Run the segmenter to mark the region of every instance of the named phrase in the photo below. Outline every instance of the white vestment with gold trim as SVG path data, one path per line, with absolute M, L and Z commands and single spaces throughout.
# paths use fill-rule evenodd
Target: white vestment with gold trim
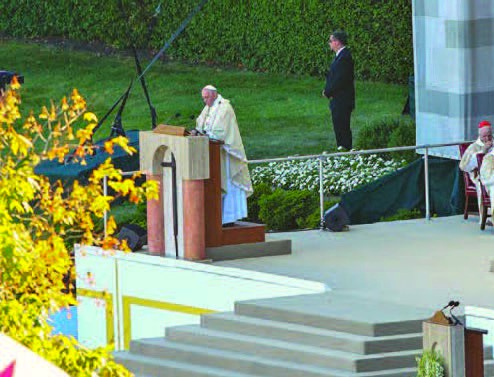
M 223 194 L 222 199 L 222 220 L 223 224 L 233 222 L 247 216 L 247 197 L 253 193 L 253 189 L 247 164 L 247 160 L 234 111 L 229 101 L 219 95 L 211 106 L 205 106 L 196 122 L 196 129 L 203 133 L 207 134 L 210 138 L 223 141 L 221 157 L 221 185 Z

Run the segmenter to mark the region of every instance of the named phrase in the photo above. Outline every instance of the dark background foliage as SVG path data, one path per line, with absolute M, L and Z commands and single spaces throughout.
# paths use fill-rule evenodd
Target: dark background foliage
M 413 69 L 411 10 L 411 0 L 285 0 L 281 1 L 263 0 L 210 0 L 167 52 L 167 57 L 191 62 L 210 63 L 262 71 L 317 75 L 324 75 L 332 58 L 327 43 L 330 32 L 336 29 L 345 29 L 350 37 L 348 45 L 352 50 L 356 64 L 357 79 L 405 83 Z M 159 0 L 122 0 L 126 15 L 122 15 L 117 0 L 103 2 L 98 0 L 9 0 L 0 2 L 0 29 L 3 35 L 16 37 L 35 38 L 62 37 L 87 42 L 100 42 L 119 48 L 128 48 L 133 40 L 141 48 L 159 49 L 197 4 L 200 0 L 167 0 L 162 2 L 162 9 L 151 37 L 147 42 L 148 26 Z

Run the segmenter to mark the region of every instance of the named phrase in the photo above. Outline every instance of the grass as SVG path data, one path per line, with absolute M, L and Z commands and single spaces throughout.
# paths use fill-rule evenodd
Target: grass
M 212 67 L 175 63 L 164 63 L 160 61 L 155 64 L 146 75 L 150 95 L 158 113 L 159 123 L 182 125 L 192 128 L 195 123 L 190 117 L 197 117 L 203 106 L 200 95 L 200 89 L 208 83 L 218 87 L 221 94 L 233 102 L 248 158 L 252 159 L 302 154 L 312 154 L 333 150 L 336 146 L 326 98 L 320 97 L 325 77 L 292 76 L 257 73 Z M 89 108 L 101 118 L 125 90 L 131 79 L 135 78 L 135 69 L 132 57 L 120 55 L 103 56 L 92 52 L 70 51 L 51 46 L 0 39 L 0 68 L 20 72 L 26 77 L 23 89 L 23 112 L 32 109 L 37 111 L 51 99 L 57 101 L 76 87 L 87 98 Z M 356 82 L 357 102 L 352 118 L 354 138 L 363 124 L 400 116 L 407 94 L 407 86 L 368 82 Z M 137 84 L 133 89 L 123 115 L 123 124 L 126 129 L 151 130 L 149 111 L 141 87 Z M 100 138 L 109 135 L 111 123 L 107 121 L 95 137 Z M 328 64 L 333 57 L 328 54 Z M 146 67 L 148 59 L 141 63 Z M 176 118 L 178 112 L 181 116 Z

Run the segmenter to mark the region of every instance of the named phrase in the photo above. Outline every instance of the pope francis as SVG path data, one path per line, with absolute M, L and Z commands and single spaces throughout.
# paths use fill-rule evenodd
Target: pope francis
M 246 156 L 239 130 L 235 114 L 230 102 L 219 94 L 214 86 L 208 85 L 202 89 L 202 97 L 205 104 L 205 107 L 196 121 L 196 132 L 200 134 L 205 134 L 211 138 L 223 141 L 221 157 L 222 215 L 222 223 L 227 224 L 232 223 L 247 216 L 247 197 L 253 193 L 252 185 L 248 169 Z

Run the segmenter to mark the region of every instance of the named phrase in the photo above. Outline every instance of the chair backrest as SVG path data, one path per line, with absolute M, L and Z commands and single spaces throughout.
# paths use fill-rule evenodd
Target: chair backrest
M 468 194 L 475 194 L 477 193 L 475 183 L 472 181 L 468 172 L 462 172 L 464 181 L 465 191 Z
M 471 144 L 472 143 L 464 143 L 459 145 L 460 157 L 464 157 L 463 156 L 466 150 Z
M 479 168 L 480 167 L 481 167 L 483 160 L 485 156 L 485 154 L 483 153 L 477 153 L 476 156 Z
M 490 206 L 490 197 L 484 185 L 481 180 L 482 179 L 479 179 L 480 185 L 481 186 L 482 198 L 483 204 L 486 205 Z M 484 159 L 485 155 L 484 153 L 477 153 L 476 157 L 477 157 L 478 166 L 481 167 Z

